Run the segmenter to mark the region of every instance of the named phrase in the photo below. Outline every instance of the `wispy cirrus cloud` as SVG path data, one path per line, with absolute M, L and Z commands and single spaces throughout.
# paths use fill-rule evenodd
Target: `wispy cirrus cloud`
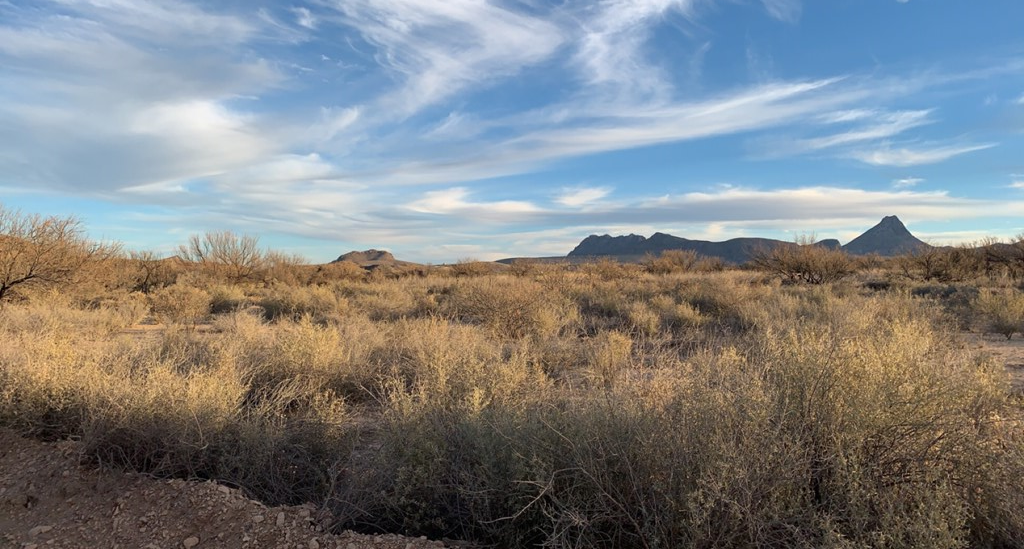
M 934 123 L 931 109 L 906 111 L 887 111 L 876 109 L 845 109 L 832 112 L 827 112 L 806 121 L 803 131 L 809 131 L 820 125 L 825 131 L 840 125 L 849 126 L 844 131 L 811 137 L 793 138 L 782 138 L 773 136 L 755 143 L 753 147 L 761 157 L 776 158 L 826 151 L 839 155 L 849 154 L 850 148 L 869 142 L 883 143 L 887 139 L 900 135 L 912 129 Z
M 767 12 L 774 18 L 789 23 L 796 23 L 800 18 L 802 11 L 802 0 L 761 0 Z
M 903 111 L 884 113 L 877 113 L 871 116 L 867 124 L 842 133 L 819 137 L 800 140 L 796 142 L 797 149 L 817 150 L 866 141 L 882 139 L 898 135 L 910 129 L 931 123 L 930 116 L 932 110 L 918 110 L 916 111 Z
M 550 21 L 507 9 L 495 3 L 475 0 L 454 0 L 443 2 L 419 2 L 412 0 L 357 0 L 329 2 L 341 22 L 354 30 L 377 51 L 374 60 L 402 81 L 401 87 L 379 98 L 380 108 L 408 117 L 426 106 L 435 104 L 467 88 L 492 83 L 494 79 L 514 75 L 525 67 L 550 57 L 563 42 L 560 29 Z
M 905 167 L 939 163 L 960 155 L 992 148 L 996 146 L 993 142 L 984 144 L 960 145 L 950 145 L 914 148 L 905 147 L 901 148 L 884 147 L 879 149 L 858 151 L 851 153 L 851 157 L 871 165 L 884 166 Z
M 234 44 L 246 42 L 258 31 L 258 26 L 243 18 L 232 15 L 210 12 L 190 3 L 180 2 L 172 4 L 150 0 L 55 0 L 54 2 L 75 16 L 103 24 L 107 28 L 115 28 L 126 36 L 150 42 L 165 42 L 171 40 L 188 39 L 193 45 Z
M 641 51 L 648 38 L 654 22 L 673 13 L 692 19 L 700 2 L 696 0 L 606 0 L 595 4 L 581 15 L 582 23 L 574 59 L 581 70 L 589 85 L 611 88 L 612 94 L 609 98 L 616 101 L 641 99 L 648 100 L 665 100 L 670 90 L 664 74 L 648 62 Z
M 609 195 L 613 189 L 606 187 L 582 187 L 580 188 L 567 188 L 562 190 L 555 198 L 555 202 L 564 206 L 571 207 L 581 207 L 586 206 L 602 199 Z

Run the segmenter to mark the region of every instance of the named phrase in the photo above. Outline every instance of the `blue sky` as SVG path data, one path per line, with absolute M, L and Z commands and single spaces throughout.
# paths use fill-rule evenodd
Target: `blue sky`
M 543 2 L 536 0 L 314 0 L 310 1 L 0 0 L 0 204 L 33 212 L 80 215 L 94 237 L 120 240 L 130 248 L 170 251 L 193 233 L 224 229 L 259 235 L 263 244 L 323 262 L 352 249 L 387 248 L 403 259 L 439 263 L 461 259 L 564 254 L 587 234 L 668 233 L 717 240 L 741 236 L 791 237 L 805 233 L 848 241 L 886 215 L 898 214 L 915 234 L 938 245 L 1024 233 L 1024 3 L 1017 0 L 628 0 Z

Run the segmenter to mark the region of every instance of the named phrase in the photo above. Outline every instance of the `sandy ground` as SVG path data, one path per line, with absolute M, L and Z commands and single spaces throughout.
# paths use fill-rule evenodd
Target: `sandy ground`
M 238 491 L 214 483 L 177 480 L 158 480 L 142 475 L 107 471 L 80 465 L 80 450 L 75 442 L 44 443 L 25 439 L 0 428 L 0 549 L 87 548 L 161 549 L 178 548 L 339 548 L 416 549 L 444 547 L 443 543 L 391 535 L 370 536 L 353 533 L 327 534 L 322 531 L 329 519 L 311 506 L 269 508 L 242 496 Z
M 1019 395 L 1024 395 L 1024 338 L 1018 335 L 1008 341 L 1003 335 L 993 334 L 967 333 L 962 335 L 965 342 L 973 348 L 989 354 L 1005 364 L 1011 380 L 1012 390 Z

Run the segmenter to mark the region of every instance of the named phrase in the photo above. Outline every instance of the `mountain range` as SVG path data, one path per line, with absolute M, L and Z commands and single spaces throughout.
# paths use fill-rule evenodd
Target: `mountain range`
M 669 250 L 690 250 L 707 257 L 717 257 L 731 263 L 746 263 L 758 252 L 781 246 L 798 246 L 794 243 L 766 238 L 737 238 L 719 242 L 689 239 L 656 232 L 649 238 L 633 234 L 623 236 L 595 235 L 588 236 L 567 255 L 567 259 L 609 258 L 621 261 L 636 261 L 649 254 L 656 255 Z M 852 255 L 865 255 L 894 256 L 930 247 L 911 233 L 897 216 L 886 216 L 876 225 L 845 245 L 834 239 L 823 240 L 814 244 L 834 249 L 840 249 Z
M 757 253 L 779 247 L 799 246 L 795 243 L 774 239 L 753 237 L 737 238 L 719 242 L 683 238 L 659 232 L 647 237 L 634 234 L 620 236 L 600 235 L 591 235 L 582 240 L 576 247 L 565 256 L 502 259 L 497 262 L 507 264 L 520 260 L 578 263 L 603 258 L 624 262 L 638 262 L 650 255 L 656 256 L 668 250 L 691 250 L 702 256 L 721 259 L 729 263 L 740 264 L 750 261 Z M 853 255 L 893 256 L 927 249 L 932 247 L 914 236 L 896 215 L 884 217 L 879 223 L 843 246 L 836 238 L 816 242 L 812 245 L 841 250 Z M 397 260 L 389 252 L 380 250 L 352 251 L 341 256 L 332 263 L 349 262 L 369 270 L 384 266 L 410 266 L 415 264 Z

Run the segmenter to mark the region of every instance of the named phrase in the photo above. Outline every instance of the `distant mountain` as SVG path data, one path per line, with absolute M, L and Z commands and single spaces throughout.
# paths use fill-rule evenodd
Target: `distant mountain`
M 836 239 L 827 239 L 816 242 L 817 245 L 830 249 L 836 250 L 841 248 L 842 246 L 840 241 Z
M 863 255 L 876 254 L 882 256 L 893 256 L 917 251 L 931 247 L 929 245 L 915 237 L 895 215 L 885 217 L 876 225 L 841 248 L 846 252 L 855 255 Z
M 363 251 L 351 251 L 340 256 L 332 263 L 347 261 L 358 264 L 371 263 L 392 263 L 396 261 L 393 255 L 389 252 L 381 250 L 372 249 Z
M 584 239 L 567 257 L 613 257 L 623 261 L 636 261 L 648 254 L 657 255 L 669 250 L 691 250 L 706 257 L 718 257 L 731 263 L 743 263 L 750 260 L 758 251 L 781 246 L 796 246 L 793 243 L 763 238 L 737 238 L 722 242 L 715 242 L 682 238 L 662 233 L 656 233 L 649 238 L 633 234 L 625 236 L 591 235 Z
M 656 233 L 649 238 L 633 234 L 624 236 L 596 235 L 588 236 L 567 255 L 567 259 L 575 261 L 591 258 L 609 257 L 621 261 L 638 261 L 648 254 L 656 256 L 667 250 L 690 250 L 707 257 L 717 257 L 729 262 L 739 264 L 751 260 L 756 253 L 782 246 L 797 246 L 792 242 L 763 238 L 738 238 L 720 242 L 687 239 L 662 233 Z M 841 249 L 853 255 L 877 254 L 884 256 L 891 256 L 927 248 L 927 244 L 914 237 L 896 216 L 887 216 L 877 225 L 843 247 L 836 239 L 823 240 L 814 244 L 832 249 Z
M 412 263 L 398 260 L 389 252 L 381 250 L 372 249 L 368 250 L 347 252 L 330 263 L 351 262 L 365 269 L 370 270 L 383 266 L 404 266 L 415 265 Z

